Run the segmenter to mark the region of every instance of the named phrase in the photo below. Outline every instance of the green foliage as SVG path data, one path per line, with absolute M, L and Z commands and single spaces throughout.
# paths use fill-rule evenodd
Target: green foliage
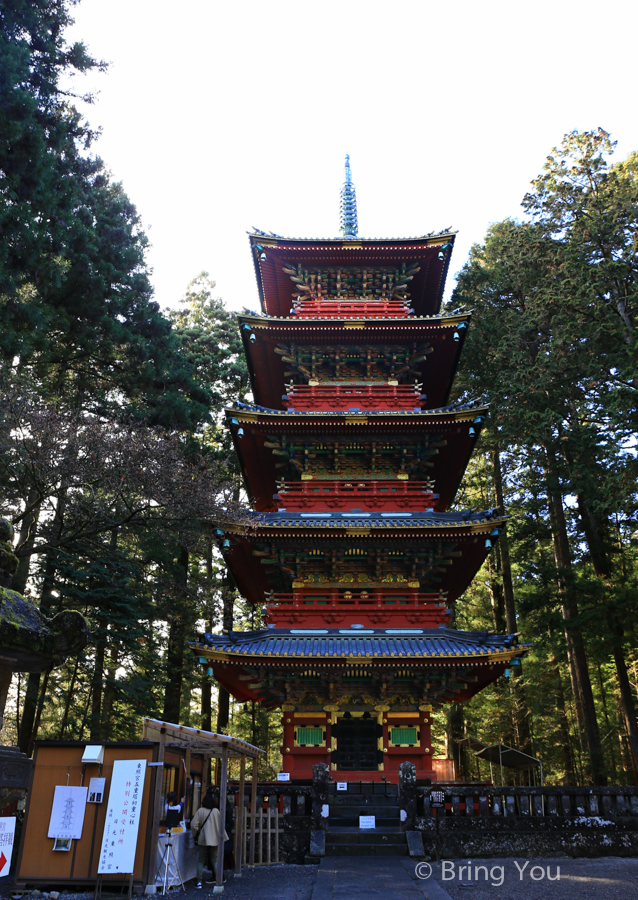
M 519 727 L 524 718 L 535 754 L 542 757 L 549 780 L 587 779 L 587 764 L 571 686 L 562 610 L 568 601 L 578 614 L 569 627 L 582 633 L 609 777 L 621 781 L 633 778 L 624 713 L 628 697 L 620 698 L 618 661 L 612 662 L 613 641 L 632 676 L 635 703 L 635 609 L 638 598 L 636 457 L 635 453 L 636 343 L 635 336 L 638 210 L 638 156 L 609 166 L 604 156 L 614 150 L 607 134 L 602 131 L 568 134 L 523 202 L 530 219 L 519 222 L 509 219 L 491 226 L 483 244 L 474 246 L 449 306 L 468 305 L 474 312 L 455 388 L 460 395 L 479 396 L 492 405 L 491 427 L 484 433 L 482 448 L 499 451 L 504 472 L 505 506 L 511 516 L 508 532 L 519 628 L 533 647 L 524 665 L 524 676 L 484 690 L 467 706 L 465 728 L 482 740 L 520 743 L 528 739 Z M 457 609 L 457 626 L 498 628 L 499 550 L 497 546 Z M 490 458 L 480 453 L 470 465 L 458 503 L 485 508 L 492 479 Z M 566 517 L 567 557 L 556 557 L 556 528 L 548 492 L 551 484 Z

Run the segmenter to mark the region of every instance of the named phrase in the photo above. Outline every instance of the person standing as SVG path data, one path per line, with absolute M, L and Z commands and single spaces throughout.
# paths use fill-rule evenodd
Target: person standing
M 219 799 L 207 793 L 203 800 L 202 807 L 196 812 L 191 821 L 191 830 L 198 847 L 197 878 L 196 888 L 202 888 L 203 869 L 206 862 L 212 870 L 212 879 L 206 883 L 214 883 L 216 879 L 216 871 L 217 851 L 220 838 L 219 831 L 220 818 Z M 228 840 L 228 834 L 224 831 L 223 841 Z

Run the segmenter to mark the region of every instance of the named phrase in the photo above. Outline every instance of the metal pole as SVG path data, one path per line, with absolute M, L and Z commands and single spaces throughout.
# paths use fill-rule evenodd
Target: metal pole
M 500 742 L 499 743 L 499 762 L 500 766 L 501 782 L 501 786 L 505 785 L 504 784 L 503 776 L 502 755 L 502 746 Z

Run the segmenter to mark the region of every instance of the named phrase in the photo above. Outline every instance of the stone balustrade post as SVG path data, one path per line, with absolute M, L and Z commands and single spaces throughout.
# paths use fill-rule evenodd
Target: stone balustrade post
M 410 831 L 414 830 L 417 810 L 417 801 L 416 768 L 414 764 L 406 761 L 399 765 L 399 792 L 400 826 L 402 831 Z

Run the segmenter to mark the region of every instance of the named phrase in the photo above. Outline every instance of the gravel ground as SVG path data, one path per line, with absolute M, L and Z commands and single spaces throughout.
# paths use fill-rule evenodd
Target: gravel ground
M 615 858 L 575 859 L 564 857 L 547 859 L 503 859 L 471 860 L 471 877 L 468 877 L 468 860 L 451 860 L 444 871 L 441 864 L 433 864 L 430 879 L 415 878 L 415 869 L 419 864 L 405 858 L 401 860 L 401 869 L 406 873 L 398 880 L 414 884 L 426 900 L 515 900 L 638 900 L 638 859 Z M 311 900 L 317 876 L 317 866 L 276 865 L 268 867 L 245 868 L 240 880 L 229 874 L 222 897 L 226 900 Z M 348 884 L 357 886 L 357 896 L 375 895 L 375 860 L 366 858 L 347 860 L 341 857 L 339 869 L 351 862 Z M 197 890 L 190 881 L 185 892 L 171 891 L 172 900 L 213 900 L 213 885 L 207 885 Z M 62 891 L 58 900 L 92 900 L 93 892 L 78 893 Z M 335 897 L 344 897 L 345 880 L 338 871 L 335 883 Z M 5 884 L 0 889 L 0 900 L 10 900 L 13 892 Z M 121 900 L 122 894 L 104 894 L 105 900 Z M 48 900 L 45 892 L 36 900 Z M 488 881 L 484 869 L 475 870 L 482 865 L 487 868 Z M 391 894 L 387 894 L 387 900 L 392 900 Z
M 433 877 L 453 900 L 612 900 L 617 897 L 626 900 L 638 900 L 638 859 L 617 858 L 575 859 L 565 858 L 546 859 L 502 859 L 472 860 L 471 880 L 468 876 L 468 860 L 454 860 L 447 868 L 448 879 L 443 881 L 441 864 L 433 864 Z M 476 866 L 486 866 L 488 875 L 493 875 L 486 884 L 484 871 L 475 872 Z M 427 895 L 427 881 L 423 881 L 423 887 Z M 548 869 L 550 877 L 557 880 L 548 880 Z M 460 866 L 465 866 L 464 871 L 460 871 Z
M 227 879 L 222 896 L 226 900 L 311 900 L 318 867 L 310 865 L 286 865 L 282 864 L 266 867 L 244 868 L 240 879 L 235 879 L 233 874 L 227 874 Z M 186 891 L 173 889 L 169 894 L 175 900 L 213 900 L 213 885 L 204 884 L 202 889 L 196 889 L 194 880 L 186 883 Z M 93 900 L 93 892 L 82 892 L 60 891 L 59 900 Z M 4 884 L 0 889 L 0 900 L 10 900 L 14 893 Z M 103 900 L 122 900 L 127 894 L 105 894 Z M 47 900 L 48 895 L 43 891 L 37 900 Z M 28 896 L 25 892 L 23 900 L 28 900 Z M 154 895 L 160 900 L 162 894 Z

